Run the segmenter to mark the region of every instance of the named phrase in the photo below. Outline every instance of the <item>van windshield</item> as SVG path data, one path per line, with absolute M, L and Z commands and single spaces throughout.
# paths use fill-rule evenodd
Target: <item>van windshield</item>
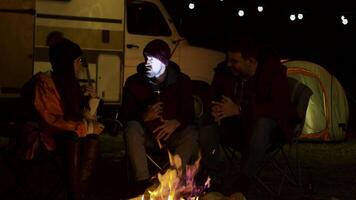
M 139 1 L 140 2 L 130 2 L 127 7 L 127 24 L 128 32 L 132 34 L 148 35 L 155 36 L 171 36 L 171 31 L 168 25 L 160 11 L 157 6 L 152 3 Z

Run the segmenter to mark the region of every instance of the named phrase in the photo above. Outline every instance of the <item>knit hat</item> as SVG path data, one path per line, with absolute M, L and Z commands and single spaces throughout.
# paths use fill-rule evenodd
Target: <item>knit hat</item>
M 57 32 L 53 32 L 48 35 L 47 42 L 49 46 L 49 59 L 53 67 L 67 67 L 68 64 L 69 66 L 68 67 L 70 67 L 74 60 L 82 55 L 82 51 L 78 44 L 77 44 L 66 38 L 61 34 Z
M 150 56 L 154 57 L 161 61 L 163 64 L 167 65 L 169 64 L 169 60 L 171 55 L 170 48 L 166 42 L 162 40 L 158 39 L 154 39 L 156 40 L 153 40 L 147 44 L 143 51 L 143 53 L 145 57 Z

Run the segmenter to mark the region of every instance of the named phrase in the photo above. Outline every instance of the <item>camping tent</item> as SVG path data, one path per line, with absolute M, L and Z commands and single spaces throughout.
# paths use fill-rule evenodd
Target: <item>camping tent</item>
M 305 123 L 302 134 L 300 137 L 301 139 L 325 141 L 339 141 L 345 139 L 345 128 L 347 127 L 349 112 L 348 102 L 343 88 L 337 79 L 321 66 L 311 62 L 298 60 L 288 61 L 283 63 L 288 69 L 287 73 L 289 77 L 295 78 L 309 87 L 314 92 L 310 99 L 306 114 Z

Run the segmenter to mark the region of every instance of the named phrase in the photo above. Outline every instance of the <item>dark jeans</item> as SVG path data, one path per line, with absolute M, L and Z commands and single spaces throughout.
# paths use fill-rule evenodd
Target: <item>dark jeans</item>
M 219 125 L 215 123 L 201 128 L 199 139 L 203 156 L 203 162 L 208 169 L 216 166 L 220 159 L 219 145 L 232 147 L 240 151 L 242 156 L 241 169 L 242 175 L 246 176 L 250 178 L 256 174 L 259 164 L 264 160 L 267 150 L 273 143 L 275 130 L 277 125 L 275 121 L 269 118 L 261 118 L 255 121 L 250 133 L 251 135 L 244 133 L 243 125 L 240 120 L 237 118 L 231 121 L 224 123 L 224 122 Z
M 147 133 L 142 125 L 137 121 L 129 121 L 126 126 L 125 133 L 127 149 L 127 153 L 131 162 L 131 166 L 132 166 L 135 172 L 135 177 L 136 181 L 139 181 L 147 179 L 150 177 L 146 156 L 146 141 L 148 136 L 149 138 L 149 133 Z M 181 130 L 176 131 L 171 135 L 167 141 L 167 145 L 168 149 L 173 149 L 172 154 L 178 154 L 182 160 L 182 168 L 184 172 L 186 164 L 190 162 L 194 157 L 198 149 L 198 144 L 197 140 L 198 136 L 198 133 L 195 127 L 191 126 L 187 126 L 187 127 Z

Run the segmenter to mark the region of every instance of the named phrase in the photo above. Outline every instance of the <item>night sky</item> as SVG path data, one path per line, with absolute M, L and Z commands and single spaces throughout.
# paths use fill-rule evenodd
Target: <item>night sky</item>
M 314 0 L 280 0 L 258 1 L 244 0 L 240 1 L 234 0 L 162 0 L 177 26 L 181 34 L 193 44 L 214 49 L 223 50 L 223 45 L 226 39 L 229 35 L 238 33 L 242 31 L 253 34 L 262 40 L 274 46 L 282 56 L 287 58 L 308 60 L 321 65 L 337 77 L 352 98 L 356 96 L 355 81 L 352 73 L 356 68 L 354 52 L 356 52 L 356 9 L 351 4 L 351 0 L 328 1 Z M 302 20 L 290 21 L 289 17 L 292 12 L 296 14 L 301 11 L 304 15 Z M 257 12 L 257 8 L 258 2 L 262 2 L 265 10 L 261 13 Z M 245 16 L 239 17 L 237 13 L 239 8 L 245 8 Z M 348 21 L 348 25 L 342 25 L 341 16 L 343 14 Z M 190 2 L 195 2 L 195 7 L 192 11 L 188 7 Z

